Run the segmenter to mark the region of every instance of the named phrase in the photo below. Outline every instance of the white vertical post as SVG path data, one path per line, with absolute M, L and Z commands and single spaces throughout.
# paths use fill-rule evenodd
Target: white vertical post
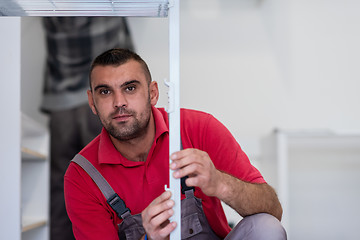
M 21 197 L 20 192 L 21 192 L 20 181 L 21 171 L 20 138 L 21 134 L 20 129 L 20 84 L 21 80 L 20 71 L 21 56 L 20 52 L 21 46 L 21 21 L 20 17 L 0 17 L 0 30 L 1 34 L 0 43 L 1 52 L 0 57 L 0 63 L 1 75 L 0 82 L 4 89 L 0 95 L 2 117 L 0 119 L 0 188 L 1 195 L 0 214 L 0 239 L 21 240 L 21 205 L 20 201 Z
M 277 147 L 278 169 L 278 173 L 279 199 L 282 205 L 283 210 L 283 214 L 282 223 L 287 232 L 288 236 L 290 231 L 289 226 L 289 185 L 288 170 L 289 172 L 288 165 L 288 139 L 286 133 L 282 132 L 280 131 L 276 134 L 277 140 Z
M 180 47 L 179 6 L 179 0 L 171 0 L 169 6 L 169 67 L 170 65 L 169 76 L 170 81 L 169 86 L 169 109 L 168 111 L 170 120 L 169 121 L 169 136 L 170 140 L 169 149 L 170 154 L 180 150 L 180 143 L 181 139 L 180 134 Z M 172 177 L 174 171 L 170 170 L 170 190 L 172 193 L 172 198 L 175 202 L 174 211 L 174 216 L 169 220 L 177 222 L 177 228 L 170 234 L 170 240 L 181 240 L 181 187 L 180 180 Z

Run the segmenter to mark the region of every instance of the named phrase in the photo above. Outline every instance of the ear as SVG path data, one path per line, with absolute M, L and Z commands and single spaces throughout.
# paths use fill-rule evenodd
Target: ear
M 94 103 L 92 91 L 91 90 L 87 90 L 88 100 L 89 105 L 92 111 L 96 116 L 97 114 Z
M 156 81 L 152 81 L 149 86 L 150 100 L 152 106 L 155 106 L 157 103 L 159 98 L 159 94 L 158 85 Z

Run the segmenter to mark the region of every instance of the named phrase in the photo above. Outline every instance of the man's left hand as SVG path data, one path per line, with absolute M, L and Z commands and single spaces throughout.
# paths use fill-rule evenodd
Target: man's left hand
M 222 173 L 216 169 L 212 161 L 207 153 L 203 151 L 196 149 L 190 148 L 176 152 L 171 155 L 172 162 L 170 165 L 170 169 L 174 170 L 173 176 L 176 178 L 181 178 L 185 176 L 190 177 L 186 179 L 186 185 L 190 187 L 199 187 L 203 193 L 209 196 L 217 196 L 221 182 L 221 177 Z

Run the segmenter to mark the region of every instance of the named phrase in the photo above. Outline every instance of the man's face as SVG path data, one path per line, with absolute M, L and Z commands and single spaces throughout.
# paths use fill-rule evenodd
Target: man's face
M 88 90 L 88 96 L 89 104 L 92 110 L 99 118 L 105 128 L 111 136 L 121 141 L 129 140 L 143 136 L 147 131 L 149 122 L 152 115 L 151 106 L 156 104 L 158 99 L 158 90 L 156 81 L 149 84 L 141 64 L 133 60 L 131 60 L 119 66 L 96 66 L 93 70 L 91 75 L 92 91 Z

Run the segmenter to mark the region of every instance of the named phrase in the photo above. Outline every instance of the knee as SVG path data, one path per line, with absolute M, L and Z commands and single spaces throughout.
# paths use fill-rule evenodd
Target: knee
M 269 214 L 263 213 L 252 215 L 244 218 L 234 229 L 236 231 L 242 236 L 238 239 L 251 240 L 258 240 L 262 239 L 271 240 L 287 240 L 286 232 L 281 223 L 278 219 Z

